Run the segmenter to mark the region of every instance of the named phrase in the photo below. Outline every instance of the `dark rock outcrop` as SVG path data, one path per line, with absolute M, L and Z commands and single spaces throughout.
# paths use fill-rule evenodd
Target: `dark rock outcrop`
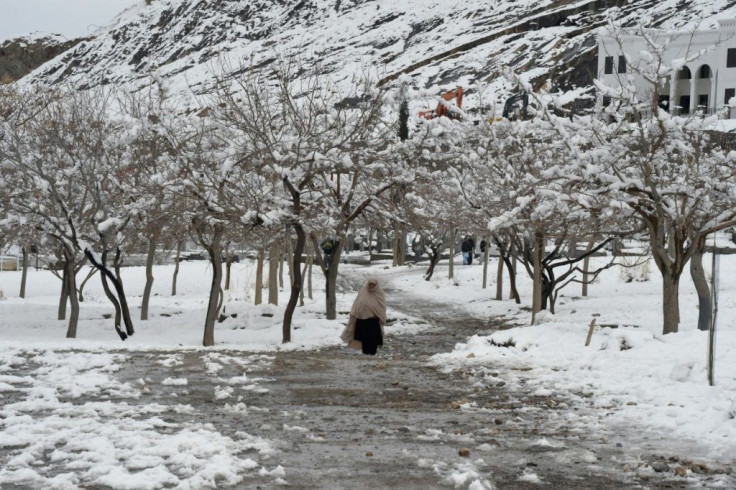
M 0 43 L 0 79 L 6 82 L 20 79 L 38 67 L 77 45 L 83 39 L 68 40 L 59 36 L 48 35 L 44 36 L 27 37 L 12 39 Z

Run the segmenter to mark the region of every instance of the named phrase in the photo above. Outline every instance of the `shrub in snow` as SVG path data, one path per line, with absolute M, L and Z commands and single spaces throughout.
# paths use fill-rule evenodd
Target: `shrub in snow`
M 516 346 L 514 339 L 510 337 L 505 340 L 496 340 L 493 338 L 490 339 L 490 344 L 493 346 L 498 347 L 502 347 L 507 348 Z

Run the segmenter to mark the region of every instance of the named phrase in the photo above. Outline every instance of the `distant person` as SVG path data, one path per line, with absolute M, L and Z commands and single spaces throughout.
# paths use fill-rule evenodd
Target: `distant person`
M 327 270 L 329 270 L 332 260 L 335 248 L 335 244 L 333 240 L 327 237 L 320 245 L 323 252 L 323 256 L 325 264 Z
M 487 245 L 486 239 L 482 239 L 480 243 L 480 253 L 481 263 L 484 263 L 485 259 L 485 253 Z
M 417 234 L 412 241 L 411 247 L 414 254 L 414 259 L 416 263 L 420 260 L 423 253 L 422 238 Z
M 470 237 L 466 237 L 464 241 L 462 242 L 461 246 L 461 250 L 463 257 L 463 264 L 468 265 L 472 264 L 472 256 L 474 247 L 474 243 Z
M 376 278 L 369 278 L 358 294 L 351 308 L 349 321 L 341 337 L 350 347 L 361 348 L 363 354 L 376 355 L 378 346 L 383 346 L 383 329 L 386 322 L 386 312 L 385 295 Z

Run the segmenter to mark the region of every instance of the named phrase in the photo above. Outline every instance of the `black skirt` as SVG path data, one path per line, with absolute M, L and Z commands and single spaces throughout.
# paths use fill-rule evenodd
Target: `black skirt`
M 357 319 L 355 330 L 355 340 L 362 342 L 362 351 L 364 354 L 375 355 L 377 352 L 377 347 L 383 345 L 383 340 L 379 318 L 375 318 L 363 319 Z

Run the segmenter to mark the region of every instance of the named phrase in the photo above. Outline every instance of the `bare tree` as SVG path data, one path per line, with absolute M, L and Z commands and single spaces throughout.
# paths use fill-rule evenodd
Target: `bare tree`
M 173 118 L 181 110 L 177 105 L 177 101 L 171 98 L 162 82 L 154 79 L 147 89 L 134 92 L 118 92 L 117 102 L 127 122 L 132 128 L 131 140 L 129 144 L 128 163 L 122 177 L 130 204 L 128 206 L 134 218 L 130 226 L 135 228 L 135 245 L 145 251 L 146 258 L 145 265 L 146 279 L 141 304 L 141 320 L 148 320 L 150 298 L 154 280 L 153 269 L 157 249 L 161 247 L 169 234 L 180 232 L 179 201 L 175 199 L 167 199 L 167 194 L 157 182 L 157 177 L 167 168 L 174 157 L 174 152 L 166 131 L 167 120 Z
M 293 232 L 295 239 L 291 260 L 291 287 L 283 324 L 283 342 L 290 342 L 292 317 L 302 287 L 301 264 L 308 234 L 314 242 L 319 239 L 311 232 L 318 228 L 330 229 L 337 242 L 336 258 L 342 248 L 349 224 L 362 214 L 374 199 L 392 185 L 372 186 L 372 176 L 378 176 L 380 162 L 371 152 L 373 143 L 380 135 L 379 115 L 381 102 L 380 94 L 352 91 L 343 93 L 326 79 L 314 74 L 301 75 L 286 64 L 269 78 L 253 76 L 248 70 L 240 70 L 245 74 L 230 80 L 223 78 L 219 85 L 216 114 L 222 125 L 229 128 L 235 145 L 239 165 L 249 165 L 267 182 L 280 184 L 264 206 L 262 215 L 271 223 L 276 218 Z M 335 318 L 334 289 L 337 266 L 329 269 L 322 263 L 327 283 L 327 318 Z
M 112 228 L 122 231 L 126 221 L 121 200 L 121 190 L 117 176 L 124 160 L 124 148 L 113 139 L 120 129 L 108 113 L 110 93 L 101 90 L 86 92 L 54 92 L 41 98 L 45 102 L 32 119 L 10 131 L 4 139 L 3 151 L 7 160 L 15 169 L 14 185 L 17 190 L 9 205 L 16 213 L 33 218 L 36 227 L 45 234 L 54 238 L 60 244 L 65 265 L 65 284 L 71 306 L 71 312 L 67 336 L 75 337 L 79 311 L 74 267 L 78 253 L 82 253 L 107 276 L 104 267 L 95 256 L 94 246 L 106 247 L 105 233 Z M 122 285 L 111 275 L 120 304 L 128 310 Z M 123 314 L 127 333 L 115 326 L 122 339 L 134 332 L 128 315 Z

